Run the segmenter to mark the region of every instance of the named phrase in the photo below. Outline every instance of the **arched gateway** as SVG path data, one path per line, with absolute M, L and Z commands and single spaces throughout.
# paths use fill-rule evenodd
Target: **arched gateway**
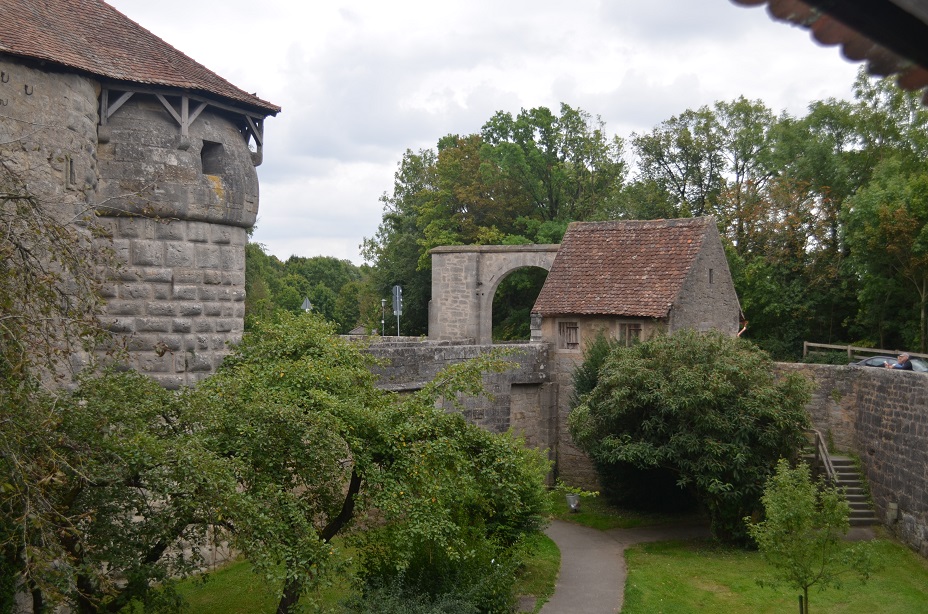
M 480 344 L 492 344 L 492 301 L 499 284 L 510 272 L 525 267 L 539 267 L 549 271 L 560 246 L 556 244 L 540 245 L 521 245 L 445 246 L 434 248 L 430 252 L 432 259 L 432 296 L 429 309 L 429 340 L 471 340 Z

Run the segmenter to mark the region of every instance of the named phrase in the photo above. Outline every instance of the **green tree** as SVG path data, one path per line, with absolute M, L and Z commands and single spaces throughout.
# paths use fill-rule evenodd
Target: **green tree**
M 520 534 L 537 529 L 543 516 L 545 462 L 539 453 L 527 450 L 511 437 L 492 435 L 437 407 L 440 398 L 454 399 L 457 393 L 478 394 L 483 373 L 507 366 L 494 354 L 470 364 L 450 368 L 419 393 L 399 402 L 375 387 L 368 354 L 332 334 L 334 329 L 317 316 L 282 313 L 277 321 L 261 323 L 247 335 L 215 376 L 202 383 L 193 394 L 193 404 L 207 447 L 217 456 L 228 459 L 236 475 L 236 496 L 227 500 L 223 513 L 233 543 L 281 592 L 278 613 L 292 612 L 307 591 L 323 582 L 334 570 L 335 536 L 348 534 L 356 522 L 394 536 L 368 551 L 359 537 L 358 557 L 371 562 L 388 546 L 391 569 L 407 569 L 421 547 L 433 548 L 454 562 L 467 560 L 468 547 L 505 539 L 512 543 Z
M 808 398 L 808 382 L 792 373 L 777 381 L 769 357 L 748 342 L 715 332 L 705 333 L 683 330 L 628 347 L 615 347 L 599 374 L 599 384 L 568 417 L 572 438 L 597 464 L 604 482 L 616 478 L 609 471 L 617 466 L 649 470 L 660 469 L 673 475 L 679 488 L 690 489 L 709 514 L 714 534 L 725 541 L 745 542 L 747 536 L 742 518 L 758 509 L 763 482 L 773 471 L 778 458 L 793 456 L 800 447 L 807 422 L 804 405 Z
M 562 103 L 559 116 L 545 107 L 523 110 L 514 118 L 511 113 L 499 111 L 483 126 L 481 134 L 484 142 L 482 157 L 503 175 L 517 182 L 531 203 L 532 215 L 548 221 L 585 219 L 596 216 L 621 186 L 626 175 L 626 167 L 621 155 L 623 143 L 618 137 L 608 138 L 602 119 L 592 117 L 589 113 Z
M 362 296 L 357 287 L 362 281 L 361 269 L 349 261 L 321 256 L 309 258 L 292 256 L 285 262 L 265 253 L 262 246 L 251 243 L 246 246 L 246 330 L 257 320 L 267 318 L 280 309 L 296 313 L 301 310 L 304 298 L 309 298 L 315 311 L 335 323 L 340 333 L 346 333 L 357 324 L 361 309 L 361 305 L 350 300 L 360 301 Z
M 406 150 L 394 178 L 394 187 L 391 194 L 384 193 L 380 199 L 384 206 L 382 221 L 374 237 L 365 238 L 362 247 L 362 254 L 365 260 L 373 265 L 370 281 L 372 297 L 389 298 L 392 286 L 397 284 L 403 287 L 404 306 L 403 325 L 408 334 L 418 335 L 427 332 L 428 316 L 428 302 L 431 297 L 431 270 L 419 267 L 422 252 L 420 241 L 422 237 L 419 225 L 419 210 L 435 189 L 436 181 L 435 173 L 436 153 L 428 148 L 414 152 Z M 375 310 L 379 313 L 380 307 L 378 303 Z
M 872 571 L 872 565 L 864 544 L 850 545 L 842 540 L 849 528 L 849 506 L 842 492 L 836 487 L 813 482 L 808 465 L 801 463 L 793 469 L 784 458 L 777 462 L 776 472 L 767 481 L 762 499 L 765 517 L 762 522 L 755 522 L 749 517 L 744 520 L 764 559 L 776 569 L 775 580 L 803 592 L 804 614 L 809 614 L 809 588 L 817 585 L 822 590 L 830 586 L 840 587 L 840 580 L 845 574 L 854 573 L 864 582 Z
M 909 169 L 899 159 L 888 159 L 879 166 L 873 179 L 851 199 L 846 211 L 848 242 L 853 251 L 853 260 L 867 298 L 874 298 L 882 294 L 890 303 L 860 301 L 862 316 L 880 331 L 880 342 L 896 345 L 917 345 L 924 353 L 928 336 L 928 174 L 920 168 Z M 916 326 L 907 326 L 907 322 L 917 322 Z M 885 335 L 891 329 L 895 335 Z M 887 295 L 886 290 L 896 290 Z
M 713 111 L 706 106 L 698 110 L 688 110 L 663 122 L 649 134 L 633 135 L 632 143 L 639 160 L 639 171 L 641 178 L 654 183 L 671 196 L 674 209 L 674 217 L 686 217 L 714 214 L 724 183 L 724 163 L 721 127 Z
M 57 199 L 33 195 L 3 161 L 0 165 L 0 215 L 5 231 L 0 239 L 0 552 L 0 604 L 9 611 L 16 589 L 30 592 L 33 611 L 40 612 L 64 604 L 78 612 L 117 611 L 134 598 L 153 611 L 174 610 L 177 603 L 169 589 L 173 577 L 181 576 L 197 564 L 200 539 L 210 521 L 209 502 L 220 499 L 213 487 L 219 484 L 209 455 L 201 455 L 193 434 L 177 421 L 181 406 L 179 399 L 150 380 L 131 373 L 94 375 L 94 350 L 109 347 L 111 359 L 120 359 L 119 347 L 99 325 L 101 270 L 116 270 L 112 255 L 106 248 L 92 215 L 58 218 L 63 209 Z M 180 539 L 197 540 L 186 556 L 168 550 Z M 78 361 L 85 370 L 77 383 L 70 367 Z

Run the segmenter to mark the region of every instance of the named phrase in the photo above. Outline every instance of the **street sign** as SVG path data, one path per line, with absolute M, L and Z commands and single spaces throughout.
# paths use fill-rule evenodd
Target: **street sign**
M 394 285 L 392 291 L 392 301 L 393 311 L 395 316 L 402 316 L 402 289 L 400 285 Z

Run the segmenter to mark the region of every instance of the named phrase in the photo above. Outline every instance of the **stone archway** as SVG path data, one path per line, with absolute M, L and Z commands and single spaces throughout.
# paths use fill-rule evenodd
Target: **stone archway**
M 445 246 L 434 248 L 430 252 L 432 259 L 432 299 L 429 306 L 429 340 L 470 340 L 479 344 L 492 344 L 492 301 L 498 285 L 511 272 L 522 267 L 539 267 L 549 271 L 559 248 L 559 244 L 506 246 L 500 245 L 468 246 Z

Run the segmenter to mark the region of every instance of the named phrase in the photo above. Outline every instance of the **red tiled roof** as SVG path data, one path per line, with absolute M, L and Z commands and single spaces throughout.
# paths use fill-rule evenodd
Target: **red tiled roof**
M 545 316 L 567 314 L 576 315 L 612 315 L 661 318 L 666 316 L 701 248 L 710 225 L 715 223 L 711 217 L 646 221 L 574 222 L 569 225 L 549 274 L 532 310 Z
M 730 0 L 737 4 L 751 6 L 766 4 L 769 13 L 775 19 L 793 23 L 809 30 L 816 40 L 825 45 L 840 45 L 844 56 L 853 61 L 866 61 L 869 74 L 881 76 L 898 75 L 898 83 L 904 89 L 917 90 L 928 87 L 928 4 L 923 0 Z M 928 105 L 928 92 L 922 98 Z
M 0 52 L 51 62 L 113 80 L 175 88 L 211 95 L 240 106 L 244 105 L 267 114 L 276 114 L 280 108 L 238 88 L 206 68 L 100 0 L 0 0 Z

